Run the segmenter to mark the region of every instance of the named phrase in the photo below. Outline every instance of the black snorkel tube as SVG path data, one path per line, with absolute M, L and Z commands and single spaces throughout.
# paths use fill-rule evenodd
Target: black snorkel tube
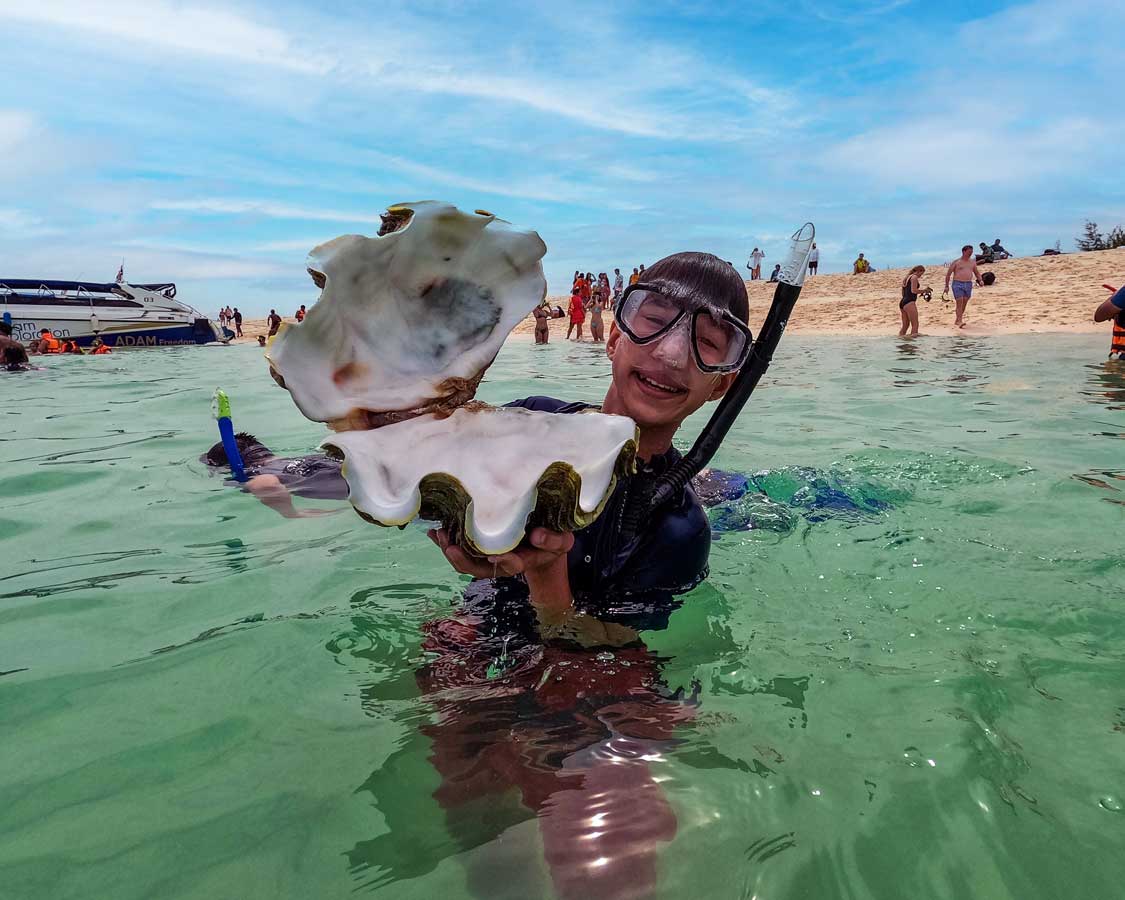
M 678 495 L 690 480 L 707 466 L 768 368 L 802 289 L 815 232 L 812 222 L 801 227 L 792 237 L 788 259 L 782 267 L 772 303 L 758 336 L 743 367 L 690 450 L 659 479 L 647 504 L 632 504 L 623 517 L 623 532 L 633 535 L 642 516 L 649 516 Z

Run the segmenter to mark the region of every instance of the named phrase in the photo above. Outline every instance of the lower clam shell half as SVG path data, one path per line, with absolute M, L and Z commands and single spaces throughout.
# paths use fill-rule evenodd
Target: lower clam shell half
M 379 429 L 339 433 L 323 442 L 325 449 L 344 458 L 343 474 L 349 486 L 349 499 L 361 516 L 380 525 L 404 525 L 418 516 L 443 523 L 454 541 L 471 554 L 483 557 L 507 552 L 518 546 L 528 528 L 540 526 L 559 531 L 573 531 L 588 525 L 600 514 L 618 478 L 633 470 L 637 436 L 635 423 L 626 417 L 590 412 L 559 414 L 472 404 L 444 417 L 425 415 Z

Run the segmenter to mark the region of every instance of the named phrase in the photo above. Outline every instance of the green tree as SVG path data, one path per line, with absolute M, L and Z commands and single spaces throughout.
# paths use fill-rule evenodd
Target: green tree
M 1105 238 L 1097 229 L 1097 223 L 1087 220 L 1084 227 L 1083 235 L 1076 239 L 1076 244 L 1081 251 L 1093 251 L 1106 249 Z
M 1105 243 L 1106 249 L 1113 249 L 1121 247 L 1125 247 L 1125 229 L 1120 225 L 1116 225 L 1105 238 Z

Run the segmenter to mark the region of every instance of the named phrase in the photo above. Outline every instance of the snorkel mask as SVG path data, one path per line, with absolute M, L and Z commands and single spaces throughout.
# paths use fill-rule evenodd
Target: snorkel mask
M 739 369 L 746 360 L 751 348 L 752 334 L 748 326 L 728 310 L 713 308 L 709 305 L 694 304 L 694 309 L 659 285 L 639 282 L 628 287 L 614 308 L 615 323 L 633 343 L 642 345 L 661 340 L 678 329 L 687 329 L 693 360 L 700 371 L 709 374 L 721 374 Z
M 757 339 L 751 343 L 750 330 L 733 316 L 727 315 L 746 332 L 746 349 L 739 364 L 703 371 L 740 371 L 690 450 L 659 479 L 651 495 L 642 502 L 630 504 L 623 517 L 622 532 L 633 537 L 642 518 L 650 516 L 682 491 L 685 485 L 709 463 L 767 369 L 802 289 L 815 232 L 813 224 L 807 223 L 791 237 L 788 257 L 782 267 L 772 303 Z M 691 313 L 692 343 L 697 365 L 704 354 L 698 342 L 701 333 L 706 334 L 708 326 L 699 327 L 700 315 L 727 322 L 721 311 L 699 310 Z M 688 313 L 681 305 L 678 319 L 669 318 L 662 331 L 654 328 L 660 320 L 640 326 L 654 329 L 648 340 L 653 340 L 677 326 Z M 615 309 L 615 321 L 629 334 L 619 318 L 618 309 L 624 307 L 628 291 Z

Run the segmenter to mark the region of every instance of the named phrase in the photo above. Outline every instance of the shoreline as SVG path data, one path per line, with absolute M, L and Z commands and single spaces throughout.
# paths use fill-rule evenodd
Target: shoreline
M 966 315 L 965 329 L 953 327 L 954 303 L 940 301 L 947 261 L 927 264 L 921 282 L 934 288 L 933 301 L 918 300 L 921 336 L 1038 334 L 1043 333 L 1104 334 L 1108 345 L 1111 324 L 1092 322 L 1093 310 L 1109 295 L 1101 284 L 1125 284 L 1125 247 L 1113 250 L 1069 253 L 1057 256 L 1016 258 L 980 266 L 982 272 L 991 271 L 997 276 L 994 286 L 975 288 Z M 787 333 L 830 336 L 899 337 L 898 301 L 909 266 L 862 275 L 840 274 L 815 275 L 808 278 L 787 329 Z M 764 281 L 745 282 L 750 304 L 750 325 L 756 334 L 772 301 L 774 285 Z M 244 336 L 230 343 L 251 343 L 268 331 L 265 318 L 243 320 Z M 507 338 L 531 340 L 536 320 L 529 314 Z M 565 339 L 568 318 L 548 319 L 552 342 Z M 570 298 L 548 295 L 548 303 L 566 308 Z M 603 314 L 607 336 L 613 315 Z

